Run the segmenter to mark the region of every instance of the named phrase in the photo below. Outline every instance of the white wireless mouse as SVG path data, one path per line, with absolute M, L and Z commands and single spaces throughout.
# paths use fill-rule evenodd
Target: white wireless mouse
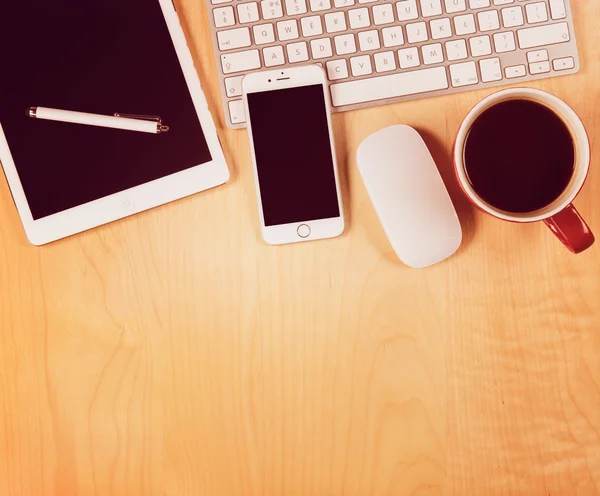
M 357 164 L 367 190 L 394 250 L 401 261 L 414 268 L 423 268 L 442 261 L 456 252 L 462 242 L 462 232 L 459 220 L 450 197 L 429 150 L 418 132 L 409 126 L 395 125 L 383 129 L 371 135 L 362 142 L 357 151 Z

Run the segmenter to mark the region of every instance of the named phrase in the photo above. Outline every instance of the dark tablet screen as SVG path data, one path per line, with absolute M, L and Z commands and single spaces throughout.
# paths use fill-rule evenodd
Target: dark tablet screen
M 19 0 L 5 3 L 2 10 L 3 25 L 0 31 L 0 119 L 34 219 L 42 218 L 89 202 L 211 161 L 211 156 L 166 24 L 158 0 Z M 104 115 L 117 113 L 159 116 L 171 130 L 157 135 L 34 119 L 26 116 L 26 109 L 33 106 L 45 107 Z

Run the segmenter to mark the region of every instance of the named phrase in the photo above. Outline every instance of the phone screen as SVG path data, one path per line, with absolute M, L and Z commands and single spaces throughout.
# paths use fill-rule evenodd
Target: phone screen
M 248 94 L 248 103 L 265 226 L 270 226 L 340 217 L 340 213 L 323 86 L 318 84 Z

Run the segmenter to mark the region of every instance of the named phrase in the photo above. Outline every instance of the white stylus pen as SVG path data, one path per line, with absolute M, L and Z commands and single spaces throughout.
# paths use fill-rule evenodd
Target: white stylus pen
M 162 122 L 159 117 L 132 116 L 116 114 L 114 116 L 110 116 L 63 110 L 41 107 L 30 107 L 27 111 L 28 116 L 35 119 L 47 120 L 92 126 L 109 128 L 155 134 L 161 134 L 169 131 L 169 127 L 162 124 Z

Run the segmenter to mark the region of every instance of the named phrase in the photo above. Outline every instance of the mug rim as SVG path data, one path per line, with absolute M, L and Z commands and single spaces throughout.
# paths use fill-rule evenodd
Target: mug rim
M 581 191 L 589 173 L 590 163 L 590 143 L 588 133 L 579 116 L 568 104 L 561 99 L 547 92 L 532 88 L 521 87 L 502 90 L 491 94 L 476 104 L 464 118 L 458 131 L 453 152 L 453 158 L 457 179 L 463 191 L 467 196 L 477 207 L 495 217 L 512 222 L 525 223 L 541 221 L 548 219 L 559 213 L 571 204 Z M 576 144 L 577 151 L 575 169 L 572 180 L 563 193 L 551 204 L 534 212 L 518 213 L 504 211 L 493 206 L 484 200 L 475 192 L 468 179 L 463 158 L 466 139 L 471 128 L 476 119 L 486 110 L 492 106 L 503 101 L 515 99 L 518 95 L 545 105 L 555 112 L 566 124 Z

